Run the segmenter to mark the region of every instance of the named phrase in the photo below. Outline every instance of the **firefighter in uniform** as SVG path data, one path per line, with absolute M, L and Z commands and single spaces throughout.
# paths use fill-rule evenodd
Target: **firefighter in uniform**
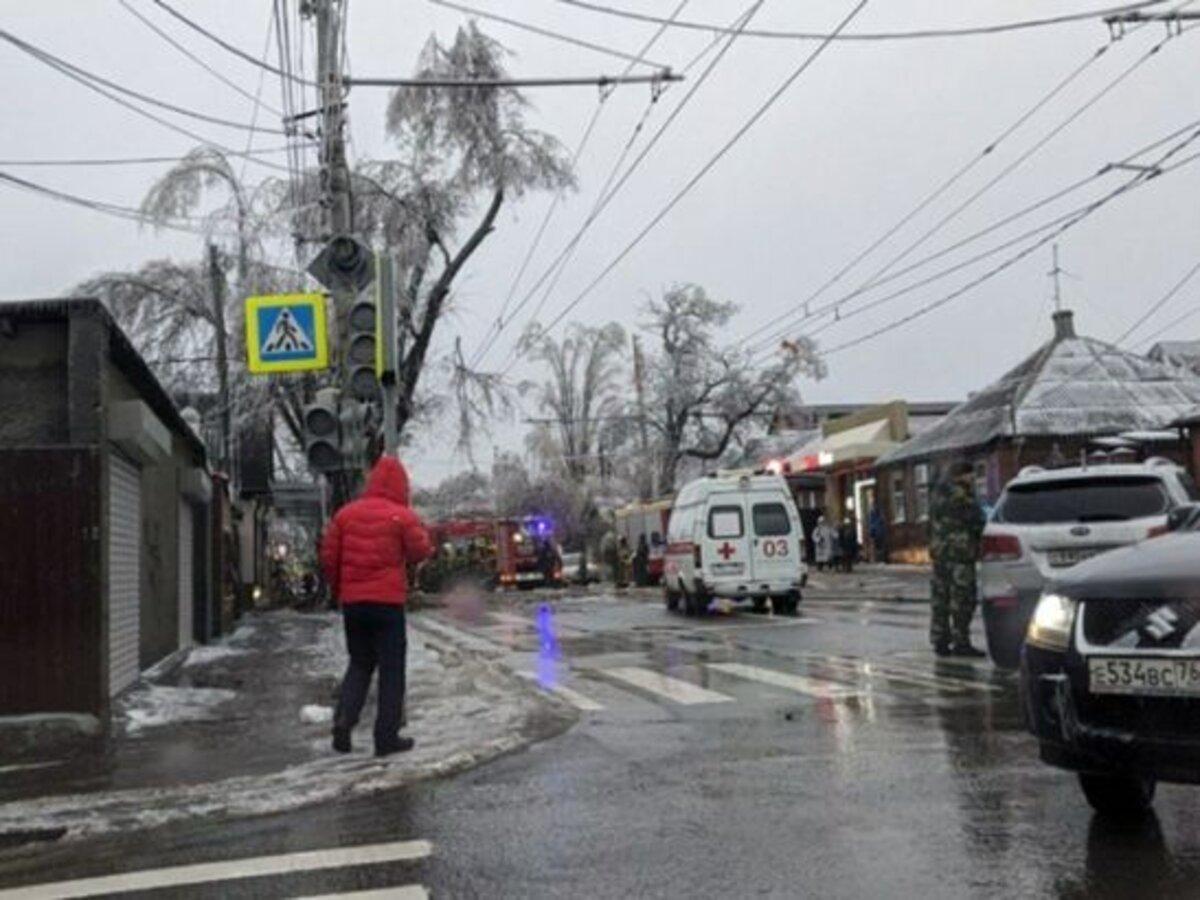
M 970 626 L 976 603 L 975 562 L 980 539 L 985 522 L 983 512 L 974 495 L 972 467 L 967 463 L 956 463 L 936 488 L 931 504 L 929 549 L 933 565 L 931 592 L 931 640 L 937 656 L 983 657 L 984 653 L 970 644 Z

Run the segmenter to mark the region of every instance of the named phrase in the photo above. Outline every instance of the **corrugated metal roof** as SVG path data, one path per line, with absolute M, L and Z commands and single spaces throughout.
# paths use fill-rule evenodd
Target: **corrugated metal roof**
M 1022 436 L 1060 437 L 1093 435 L 1163 428 L 1200 404 L 1200 380 L 1177 368 L 1120 349 L 1104 342 L 1072 333 L 1055 337 L 995 382 L 969 398 L 936 425 L 880 459 L 879 465 L 983 446 L 999 438 Z

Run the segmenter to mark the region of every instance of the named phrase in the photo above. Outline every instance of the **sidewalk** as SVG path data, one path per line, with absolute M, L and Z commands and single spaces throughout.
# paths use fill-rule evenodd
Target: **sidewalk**
M 343 757 L 328 748 L 332 704 L 346 661 L 340 618 L 333 613 L 307 614 L 283 611 L 248 616 L 234 634 L 221 643 L 195 648 L 181 667 L 135 687 L 120 700 L 112 737 L 59 758 L 0 760 L 0 843 L 35 831 L 73 836 L 156 825 L 200 815 L 253 815 L 392 788 L 425 777 L 451 773 L 565 730 L 575 719 L 567 707 L 488 661 L 469 656 L 424 627 L 421 613 L 410 616 L 406 732 L 418 741 L 415 751 L 382 760 L 374 759 L 370 725 L 374 718 L 373 693 L 355 736 L 355 752 Z

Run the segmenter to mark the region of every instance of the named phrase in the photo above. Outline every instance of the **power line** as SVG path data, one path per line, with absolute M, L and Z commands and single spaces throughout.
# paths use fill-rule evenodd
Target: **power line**
M 736 39 L 736 33 L 716 40 L 724 40 L 724 44 L 719 52 L 706 66 L 698 77 L 614 186 L 608 189 L 619 166 L 629 151 L 646 119 L 645 114 L 635 128 L 589 215 L 570 240 L 526 294 L 510 316 L 510 321 L 525 307 L 543 285 L 554 275 L 553 286 L 581 240 L 599 215 L 623 188 L 667 130 L 687 106 L 716 68 L 732 46 Z M 745 25 L 751 20 L 765 0 L 753 0 L 742 15 L 738 17 L 738 24 Z M 537 308 L 539 312 L 545 301 L 545 295 Z
M 258 102 L 254 96 L 237 84 L 229 79 L 202 59 L 197 56 L 132 6 L 127 0 L 119 0 L 122 6 L 161 38 L 189 59 L 208 72 L 215 78 L 249 100 Z M 282 117 L 281 111 L 263 102 L 262 106 L 275 115 Z
M 48 59 L 41 59 L 48 65 L 92 91 L 145 118 L 201 144 L 211 146 L 230 156 L 244 156 L 242 152 L 217 143 L 201 135 L 146 110 L 113 93 L 72 71 L 68 68 Z M 257 165 L 275 170 L 286 171 L 285 167 L 268 161 L 251 158 Z
M 1200 158 L 1200 153 L 1193 154 L 1168 167 L 1161 166 L 1163 162 L 1200 138 L 1200 129 L 1165 154 L 1155 166 L 1139 172 L 1131 179 L 1089 205 L 1082 211 L 1049 234 L 970 282 L 952 292 L 870 332 L 837 345 L 818 354 L 823 358 L 861 344 L 901 327 L 947 304 L 1013 266 L 1040 248 L 1051 242 L 1113 200 L 1144 183 L 1190 164 Z
M 998 136 L 921 200 L 918 204 L 854 257 L 825 282 L 807 296 L 798 308 L 807 312 L 811 303 L 939 198 L 994 152 L 997 147 L 1098 60 L 1112 44 L 1106 44 L 1093 53 L 1080 65 L 1075 68 L 1022 114 Z M 781 322 L 794 315 L 796 310 L 786 310 L 744 336 L 742 340 L 748 342 Z
M 1166 0 L 1145 0 L 1141 2 L 1077 13 L 987 25 L 953 28 L 941 28 L 886 32 L 855 32 L 847 34 L 761 29 L 747 29 L 743 34 L 750 37 L 818 41 L 827 40 L 868 41 L 940 38 L 992 34 L 1099 19 L 1109 16 L 1125 14 L 1166 2 Z M 661 17 L 608 6 L 583 0 L 558 0 L 563 4 L 610 16 L 654 24 L 664 22 Z M 689 21 L 673 22 L 675 28 L 727 34 L 728 29 L 717 24 Z
M 1148 310 L 1133 323 L 1113 343 L 1119 345 L 1128 339 L 1131 334 L 1139 328 L 1173 298 L 1200 270 L 1200 262 L 1197 262 L 1166 294 L 1155 303 L 1150 306 Z
M 591 293 L 603 280 L 716 165 L 773 106 L 802 74 L 819 58 L 832 42 L 832 35 L 820 43 L 717 152 L 672 198 L 600 273 L 544 330 L 548 332 Z M 839 34 L 857 16 L 866 5 L 869 0 L 858 0 L 854 7 L 840 22 L 832 34 Z
M 477 367 L 493 334 L 499 335 L 505 324 L 505 315 L 521 280 L 524 276 L 556 210 L 562 200 L 562 192 L 556 192 L 547 207 L 546 213 L 512 282 L 494 324 L 483 337 L 472 355 L 471 368 Z M 572 170 L 576 167 L 597 125 L 604 108 L 607 95 L 602 94 L 572 156 Z M 630 62 L 623 73 L 628 75 L 666 30 L 667 26 L 663 25 L 646 41 L 637 55 Z M 690 0 L 680 0 L 672 15 L 672 19 L 685 8 Z M 451 5 L 442 0 L 430 0 L 441 5 Z M 658 100 L 656 94 L 651 102 Z
M 189 157 L 185 155 L 163 155 L 161 156 L 90 158 L 33 159 L 28 158 L 16 159 L 0 159 L 0 166 L 15 167 L 95 167 L 171 163 L 181 162 Z M 289 151 L 287 146 L 270 147 L 249 150 L 239 155 L 246 156 L 260 156 Z
M 158 99 L 126 87 L 74 65 L 17 37 L 10 32 L 0 29 L 0 38 L 6 41 L 39 61 L 50 64 L 61 72 L 71 72 L 77 75 L 147 104 L 201 121 L 229 128 L 251 131 L 255 128 L 245 123 L 210 115 Z M 266 132 L 282 135 L 283 131 L 276 129 L 262 129 Z
M 461 78 L 354 77 L 344 79 L 347 86 L 370 87 L 448 88 L 532 88 L 555 87 L 596 87 L 603 89 L 622 84 L 655 84 L 682 81 L 684 76 L 673 73 L 669 68 L 652 74 L 613 76 L 608 75 L 571 77 Z
M 670 66 L 648 60 L 640 55 L 633 55 L 608 47 L 486 11 L 445 0 L 429 0 L 430 3 L 484 19 L 496 22 L 528 32 L 594 51 L 612 57 L 628 61 L 635 65 L 639 64 L 660 69 L 669 69 Z
M 842 305 L 878 285 L 882 277 L 949 224 L 985 194 L 1007 177 L 1102 99 L 1113 91 L 1158 52 L 1172 37 L 1168 36 L 1153 46 L 1046 134 L 963 201 L 947 213 L 899 253 L 874 272 L 857 288 L 813 310 L 794 310 L 788 315 L 795 317 L 800 313 L 800 322 L 834 311 L 836 321 L 840 316 Z M 755 352 L 773 343 L 799 322 L 777 332 L 755 348 Z
M 257 58 L 232 44 L 205 28 L 167 4 L 164 0 L 155 0 L 156 4 L 165 11 L 188 27 L 229 52 L 254 66 L 291 81 L 304 85 L 315 86 L 315 83 L 294 74 L 285 72 Z

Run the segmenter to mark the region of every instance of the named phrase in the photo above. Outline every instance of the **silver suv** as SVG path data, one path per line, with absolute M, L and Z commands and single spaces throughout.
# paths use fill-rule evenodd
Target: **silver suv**
M 1029 620 L 1045 583 L 1083 560 L 1166 531 L 1168 512 L 1200 498 L 1195 484 L 1184 470 L 1167 459 L 1155 458 L 1142 463 L 1075 467 L 1049 470 L 1038 467 L 1026 467 L 1006 487 L 982 535 L 978 571 L 978 589 L 990 656 L 997 666 L 1016 669 Z

